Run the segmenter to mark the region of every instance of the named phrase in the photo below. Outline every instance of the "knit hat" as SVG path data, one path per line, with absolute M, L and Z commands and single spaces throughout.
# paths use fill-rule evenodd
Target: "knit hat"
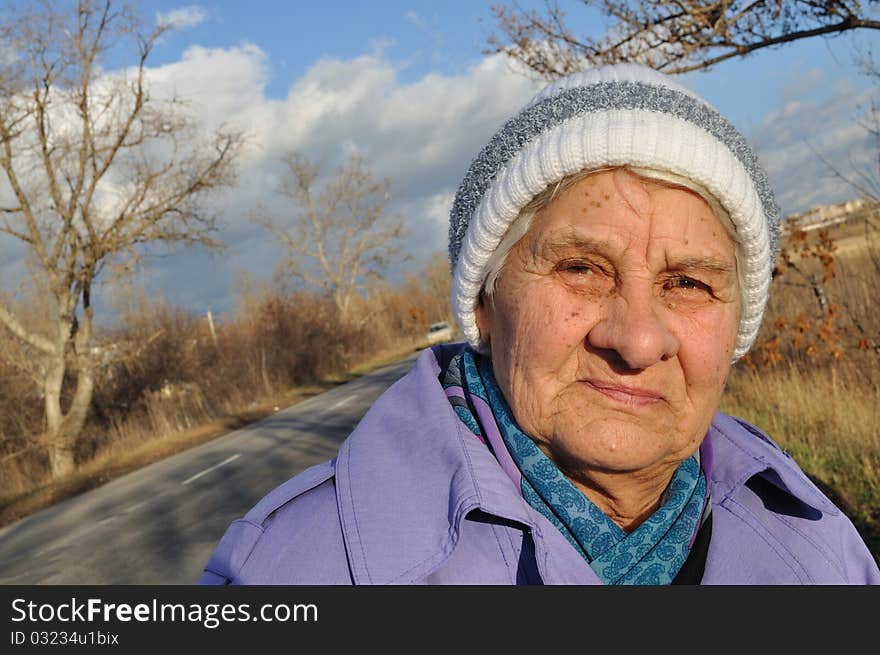
M 518 114 L 505 123 L 475 158 L 462 181 L 453 202 L 449 232 L 449 254 L 453 272 L 452 307 L 463 335 L 473 347 L 483 351 L 474 311 L 487 275 L 486 264 L 521 209 L 550 184 L 576 172 L 627 165 L 660 170 L 683 176 L 706 189 L 728 213 L 736 231 L 742 310 L 733 359 L 738 359 L 748 351 L 757 336 L 766 303 L 779 241 L 779 212 L 765 172 L 759 165 L 756 154 L 736 128 L 706 101 L 660 72 L 640 65 L 620 64 L 587 70 L 557 80 L 535 96 Z

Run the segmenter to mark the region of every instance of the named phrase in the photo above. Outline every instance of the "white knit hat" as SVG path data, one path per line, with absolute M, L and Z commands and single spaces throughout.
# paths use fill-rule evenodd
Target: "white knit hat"
M 452 207 L 449 235 L 449 255 L 453 270 L 452 306 L 462 332 L 472 347 L 483 350 L 474 310 L 487 275 L 486 264 L 521 209 L 550 184 L 580 171 L 627 165 L 665 171 L 685 177 L 706 189 L 728 213 L 736 231 L 742 300 L 742 311 L 733 360 L 745 354 L 756 338 L 765 309 L 779 240 L 779 213 L 766 175 L 745 138 L 711 105 L 664 74 L 640 65 L 621 64 L 592 69 L 559 79 L 537 94 L 519 113 L 504 124 L 473 161 L 458 190 Z

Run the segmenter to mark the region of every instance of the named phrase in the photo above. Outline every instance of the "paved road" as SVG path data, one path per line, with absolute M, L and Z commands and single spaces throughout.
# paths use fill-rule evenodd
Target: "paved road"
M 314 397 L 249 426 L 115 480 L 103 486 L 36 513 L 0 530 L 0 584 L 195 584 L 204 565 L 229 523 L 244 514 L 268 491 L 310 465 L 330 459 L 373 401 L 412 366 L 415 355 Z

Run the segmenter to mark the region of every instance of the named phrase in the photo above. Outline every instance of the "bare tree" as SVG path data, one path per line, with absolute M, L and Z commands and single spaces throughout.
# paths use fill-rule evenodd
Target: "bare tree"
M 181 103 L 152 97 L 148 89 L 146 62 L 166 26 L 149 27 L 127 8 L 115 6 L 114 0 L 85 0 L 57 5 L 47 0 L 36 5 L 25 4 L 6 10 L 0 25 L 0 233 L 23 244 L 35 264 L 49 321 L 42 330 L 19 318 L 11 305 L 0 302 L 0 322 L 20 343 L 36 366 L 44 397 L 46 442 L 53 474 L 58 477 L 73 470 L 76 442 L 87 417 L 96 381 L 93 292 L 100 275 L 132 273 L 149 244 L 197 244 L 218 248 L 215 220 L 200 208 L 200 201 L 209 191 L 235 183 L 235 160 L 242 144 L 241 133 L 219 132 L 203 141 Z M 126 72 L 104 72 L 101 65 L 109 51 L 118 56 L 130 46 L 136 58 Z M 70 385 L 69 399 L 61 390 Z
M 335 176 L 319 184 L 320 167 L 296 151 L 284 156 L 284 178 L 278 192 L 291 206 L 292 216 L 272 217 L 263 209 L 256 220 L 271 232 L 285 249 L 284 272 L 327 293 L 335 302 L 342 320 L 350 320 L 353 300 L 368 276 L 381 276 L 385 268 L 400 255 L 400 244 L 404 234 L 403 219 L 387 214 L 387 205 L 390 199 L 388 179 L 375 180 L 362 156 L 353 156 L 340 166 Z
M 864 235 L 867 246 L 866 251 L 876 274 L 880 277 L 880 110 L 876 97 L 871 100 L 863 117 L 858 122 L 870 144 L 873 160 L 870 164 L 860 164 L 850 159 L 850 171 L 844 171 L 830 161 L 814 148 L 814 152 L 836 178 L 851 188 L 862 198 L 870 202 L 859 214 L 864 226 Z M 856 50 L 854 57 L 861 73 L 873 83 L 875 95 L 880 88 L 880 65 L 871 47 L 863 47 Z M 880 335 L 870 335 L 870 345 L 880 354 Z M 855 319 L 854 324 L 864 338 L 870 333 Z M 855 313 L 852 308 L 843 305 L 852 318 Z
M 597 38 L 576 36 L 566 23 L 565 13 L 554 0 L 546 0 L 543 12 L 493 6 L 493 10 L 501 36 L 489 36 L 490 52 L 504 53 L 541 78 L 553 79 L 593 65 L 622 62 L 638 62 L 669 73 L 679 73 L 708 68 L 722 61 L 797 40 L 859 29 L 880 29 L 880 24 L 864 5 L 874 4 L 875 0 L 863 3 L 858 0 L 580 0 L 584 7 L 601 11 L 610 21 L 607 31 Z
M 437 252 L 432 254 L 421 272 L 422 282 L 433 306 L 429 307 L 431 319 L 435 321 L 444 320 L 454 324 L 454 314 L 450 303 L 451 293 L 451 272 L 448 257 L 445 252 Z

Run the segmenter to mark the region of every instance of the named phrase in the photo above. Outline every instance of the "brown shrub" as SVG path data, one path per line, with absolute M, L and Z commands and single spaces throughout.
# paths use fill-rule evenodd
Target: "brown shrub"
M 422 345 L 428 323 L 451 318 L 448 301 L 449 273 L 444 257 L 437 255 L 419 275 L 411 274 L 398 287 L 377 281 L 355 300 L 347 321 L 342 321 L 335 303 L 328 297 L 306 291 L 286 292 L 278 288 L 244 291 L 235 315 L 213 318 L 213 329 L 206 318 L 161 300 L 130 299 L 117 324 L 100 335 L 97 345 L 100 363 L 90 414 L 78 446 L 77 461 L 80 466 L 133 445 L 168 436 L 252 406 L 301 385 L 309 385 L 332 378 L 386 355 Z M 42 402 L 34 382 L 0 355 L 0 494 L 7 499 L 39 486 L 46 478 L 47 460 L 37 436 L 42 430 Z

